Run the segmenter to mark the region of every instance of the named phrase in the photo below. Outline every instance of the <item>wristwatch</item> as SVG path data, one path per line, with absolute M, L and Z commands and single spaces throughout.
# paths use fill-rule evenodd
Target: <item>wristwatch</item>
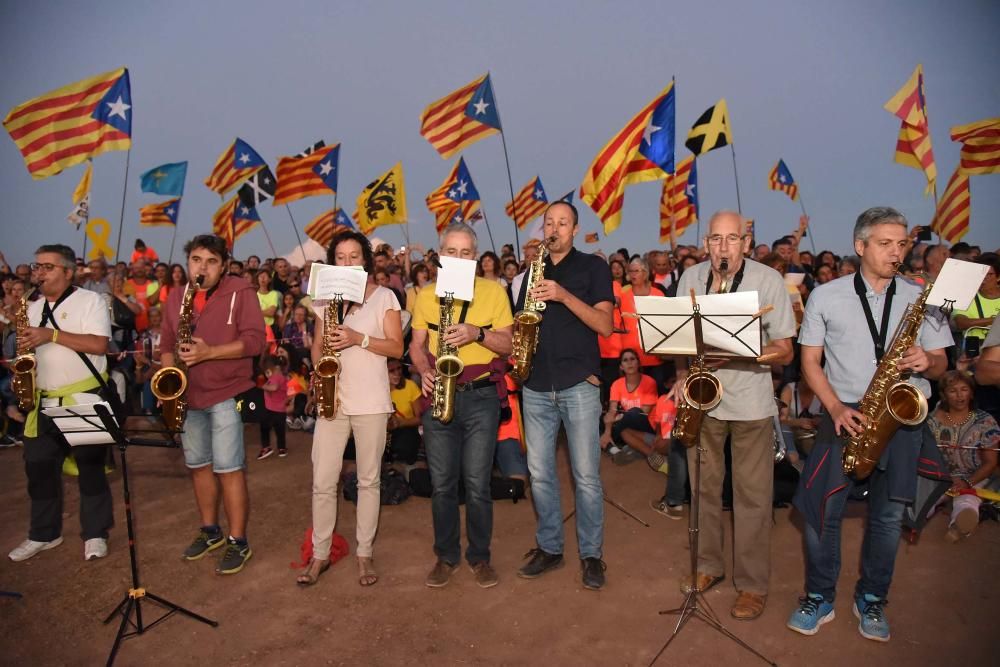
M 477 343 L 481 343 L 485 340 L 486 332 L 485 328 L 481 327 L 479 327 L 479 333 L 476 339 Z
M 366 349 L 369 347 L 370 343 L 370 338 L 368 334 L 365 334 L 360 345 L 361 349 Z

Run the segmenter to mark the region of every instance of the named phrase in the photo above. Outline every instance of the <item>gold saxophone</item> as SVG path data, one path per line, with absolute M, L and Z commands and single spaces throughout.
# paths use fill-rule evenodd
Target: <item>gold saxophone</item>
M 315 394 L 318 416 L 324 419 L 334 419 L 339 409 L 338 381 L 341 370 L 340 352 L 332 349 L 332 335 L 340 325 L 340 309 L 343 302 L 342 297 L 338 294 L 328 304 L 324 314 L 321 356 L 315 365 L 314 374 L 316 379 L 315 388 Z
M 440 314 L 438 328 L 438 341 L 435 365 L 436 372 L 432 396 L 432 417 L 444 424 L 450 423 L 454 415 L 454 403 L 457 379 L 464 369 L 464 363 L 459 357 L 455 346 L 444 342 L 445 331 L 452 326 L 452 306 L 454 298 L 451 293 L 447 293 L 440 305 Z
M 723 395 L 723 389 L 719 380 L 710 372 L 705 363 L 703 336 L 700 318 L 694 317 L 696 343 L 699 353 L 692 363 L 684 380 L 680 394 L 681 400 L 678 406 L 677 415 L 671 435 L 689 448 L 695 445 L 698 441 L 704 414 L 718 405 Z M 694 290 L 691 290 L 691 297 L 694 311 L 700 310 L 695 298 Z
M 160 402 L 163 420 L 169 430 L 178 432 L 182 429 L 186 415 L 187 401 L 185 393 L 187 386 L 187 366 L 180 357 L 179 353 L 181 346 L 190 344 L 192 340 L 191 320 L 193 313 L 193 298 L 205 279 L 200 274 L 192 284 L 188 285 L 182 300 L 181 311 L 178 319 L 176 345 L 174 351 L 174 365 L 161 368 L 152 377 L 150 381 L 151 391 Z
M 15 358 L 11 365 L 12 378 L 11 383 L 11 389 L 18 402 L 19 409 L 24 412 L 29 412 L 34 409 L 35 401 L 36 373 L 37 363 L 35 355 L 28 346 L 18 343 Z M 27 313 L 27 297 L 22 297 L 18 304 L 15 316 L 16 335 L 19 339 L 23 333 L 30 325 Z
M 554 236 L 542 241 L 539 246 L 537 255 L 531 263 L 528 271 L 524 307 L 514 317 L 511 358 L 513 366 L 509 374 L 519 382 L 524 382 L 530 375 L 533 358 L 538 346 L 539 331 L 546 305 L 545 301 L 537 301 L 530 292 L 544 276 L 544 261 L 548 251 L 547 245 L 555 239 Z
M 928 280 L 919 298 L 907 307 L 895 332 L 891 343 L 880 362 L 859 406 L 859 410 L 865 417 L 865 424 L 860 435 L 850 437 L 844 448 L 843 459 L 843 473 L 860 480 L 869 476 L 879 460 L 884 449 L 900 425 L 914 426 L 923 422 L 929 413 L 926 399 L 919 389 L 905 381 L 904 373 L 898 368 L 902 356 L 915 342 L 926 311 L 926 302 L 933 286 L 932 281 Z

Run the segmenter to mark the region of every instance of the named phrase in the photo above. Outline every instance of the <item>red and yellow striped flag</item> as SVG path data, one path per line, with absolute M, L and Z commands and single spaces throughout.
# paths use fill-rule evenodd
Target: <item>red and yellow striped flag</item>
M 469 144 L 501 131 L 489 75 L 489 73 L 427 106 L 421 115 L 421 135 L 427 139 L 443 158 L 447 159 L 457 153 Z
M 951 127 L 951 140 L 962 142 L 960 157 L 960 170 L 967 175 L 978 175 L 996 173 L 1000 173 L 1000 118 L 992 118 L 961 126 Z
M 929 194 L 935 190 L 937 172 L 931 142 L 926 110 L 922 65 L 918 65 L 907 82 L 884 106 L 886 110 L 900 118 L 902 122 L 896 145 L 895 162 L 924 171 L 928 184 L 924 194 Z
M 536 177 L 522 188 L 511 202 L 507 202 L 505 209 L 507 216 L 514 220 L 518 228 L 522 229 L 530 222 L 543 213 L 548 204 L 547 197 L 541 182 L 540 177 Z
M 255 208 L 247 206 L 240 201 L 238 196 L 234 195 L 219 208 L 213 216 L 213 233 L 225 239 L 230 250 L 234 247 L 235 241 L 247 233 L 259 223 L 260 219 Z
M 3 123 L 22 154 L 27 168 L 34 179 L 43 179 L 104 152 L 130 149 L 132 112 L 128 71 L 124 67 L 80 81 L 27 101 L 11 109 Z
M 953 174 L 940 200 L 933 220 L 931 224 L 931 230 L 938 234 L 942 240 L 950 244 L 956 243 L 968 232 L 970 219 L 970 196 L 969 177 L 962 172 L 960 165 Z
M 180 198 L 175 198 L 162 202 L 148 205 L 140 208 L 140 217 L 139 224 L 145 226 L 176 226 L 179 213 Z
M 354 227 L 338 223 L 338 219 L 347 218 L 339 207 L 321 214 L 304 227 L 304 231 L 306 235 L 324 247 L 328 247 L 335 235 L 341 231 L 354 229 Z
M 472 214 L 477 210 L 480 204 L 480 200 L 464 200 L 458 201 L 449 196 L 449 192 L 453 191 L 456 185 L 460 162 L 456 162 L 441 186 L 437 188 L 427 195 L 426 200 L 427 207 L 435 216 L 435 225 L 439 234 L 453 221 L 461 222 L 469 219 Z
M 695 160 L 694 156 L 688 156 L 678 163 L 675 174 L 670 175 L 665 179 L 659 207 L 660 215 L 660 230 L 659 239 L 661 243 L 668 243 L 679 238 L 690 225 L 697 223 L 697 209 L 688 192 L 690 176 Z

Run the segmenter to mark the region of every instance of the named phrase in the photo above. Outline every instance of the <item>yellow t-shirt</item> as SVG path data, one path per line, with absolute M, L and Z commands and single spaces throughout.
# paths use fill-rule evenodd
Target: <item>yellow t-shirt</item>
M 404 380 L 404 386 L 399 389 L 391 389 L 390 394 L 396 413 L 402 417 L 408 419 L 414 417 L 413 402 L 421 396 L 421 391 L 415 382 L 408 378 Z
M 509 300 L 504 289 L 497 281 L 475 278 L 474 297 L 468 308 L 464 322 L 476 326 L 486 327 L 495 330 L 511 326 L 513 321 Z M 440 319 L 440 309 L 439 300 L 435 293 L 436 283 L 430 283 L 418 293 L 414 308 L 412 329 L 428 330 L 429 351 L 436 356 L 438 345 L 438 337 L 436 329 Z M 476 342 L 471 342 L 458 348 L 458 357 L 467 365 L 488 364 L 498 355 Z M 464 302 L 456 299 L 452 307 L 452 323 L 459 323 Z
M 992 317 L 1000 313 L 1000 298 L 993 299 L 977 294 L 970 304 L 969 308 L 962 310 L 955 309 L 952 314 L 952 318 L 960 315 L 972 319 L 987 318 Z M 966 337 L 985 339 L 989 331 L 990 327 L 971 327 L 964 332 Z M 977 297 L 982 311 L 982 315 L 977 307 L 976 302 Z

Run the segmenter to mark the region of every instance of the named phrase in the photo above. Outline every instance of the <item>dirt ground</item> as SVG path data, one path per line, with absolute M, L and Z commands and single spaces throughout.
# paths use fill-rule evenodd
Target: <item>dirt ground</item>
M 416 497 L 399 506 L 383 508 L 375 552 L 380 581 L 371 588 L 359 587 L 353 554 L 335 565 L 314 588 L 297 588 L 291 563 L 298 560 L 301 539 L 310 522 L 310 435 L 290 433 L 288 458 L 255 461 L 257 431 L 248 428 L 247 441 L 252 512 L 249 535 L 255 555 L 242 574 L 226 577 L 214 575 L 215 557 L 188 563 L 179 557 L 199 525 L 180 451 L 134 447 L 128 453 L 142 585 L 152 592 L 220 622 L 214 629 L 177 614 L 143 635 L 125 641 L 117 658 L 120 665 L 295 665 L 304 664 L 647 665 L 671 634 L 675 620 L 656 612 L 681 603 L 676 580 L 688 570 L 686 522 L 668 520 L 651 510 L 648 502 L 662 493 L 663 477 L 639 463 L 619 468 L 606 459 L 602 471 L 607 495 L 650 524 L 648 528 L 606 504 L 605 556 L 608 580 L 605 590 L 595 593 L 581 588 L 572 518 L 568 524 L 567 567 L 530 582 L 514 575 L 524 553 L 534 545 L 534 517 L 531 502 L 496 503 L 492 560 L 502 579 L 496 588 L 479 590 L 468 568 L 460 569 L 445 589 L 429 590 L 423 580 L 433 562 L 430 502 Z M 775 510 L 771 595 L 763 617 L 740 623 L 727 614 L 736 594 L 728 580 L 706 595 L 728 628 L 780 665 L 904 664 L 908 665 L 997 664 L 997 641 L 987 634 L 1000 597 L 996 574 L 1000 558 L 1000 526 L 990 522 L 968 541 L 957 546 L 944 542 L 945 518 L 934 517 L 917 545 L 901 544 L 888 611 L 893 634 L 891 643 L 879 644 L 859 637 L 850 607 L 861 539 L 863 506 L 853 505 L 843 533 L 844 564 L 834 620 L 811 639 L 788 631 L 784 625 L 803 584 L 803 560 L 798 520 L 789 509 Z M 117 522 L 106 559 L 84 563 L 77 516 L 78 498 L 75 482 L 67 481 L 65 544 L 19 564 L 0 558 L 0 590 L 20 592 L 24 598 L 0 597 L 0 663 L 15 665 L 93 665 L 105 662 L 118 625 L 100 623 L 130 587 L 121 475 L 113 475 Z M 764 664 L 696 619 L 688 624 L 657 665 Z M 4 554 L 26 536 L 28 502 L 20 449 L 0 450 L 0 544 Z M 354 547 L 354 505 L 341 503 L 338 530 Z M 564 512 L 572 508 L 566 456 L 561 456 Z M 159 615 L 155 604 L 143 605 L 146 624 Z

